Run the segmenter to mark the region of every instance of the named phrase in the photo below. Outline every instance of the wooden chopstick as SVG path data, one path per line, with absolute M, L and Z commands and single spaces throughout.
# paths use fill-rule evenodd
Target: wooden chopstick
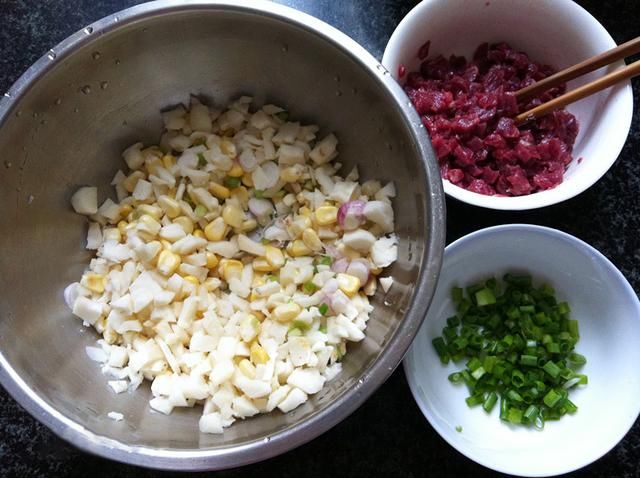
M 595 56 L 552 75 L 527 87 L 521 89 L 516 92 L 516 98 L 518 102 L 532 97 L 549 89 L 588 73 L 626 57 L 640 52 L 640 36 L 634 39 L 629 41 L 603 53 Z
M 631 78 L 640 74 L 640 60 L 633 63 L 573 90 L 516 116 L 513 121 L 518 125 L 534 120 L 551 112 L 611 86 L 617 83 Z

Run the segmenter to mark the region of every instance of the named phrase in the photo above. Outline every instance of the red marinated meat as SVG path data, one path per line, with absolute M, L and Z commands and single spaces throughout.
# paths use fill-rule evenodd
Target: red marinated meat
M 562 182 L 564 170 L 572 160 L 572 150 L 578 131 L 578 123 L 575 117 L 562 109 L 518 128 L 512 119 L 516 114 L 564 93 L 565 86 L 551 89 L 519 106 L 513 92 L 555 73 L 551 67 L 534 62 L 524 53 L 514 50 L 505 43 L 492 45 L 484 44 L 478 47 L 471 61 L 459 56 L 428 58 L 429 41 L 420 48 L 421 71 L 408 74 L 405 89 L 429 133 L 440 164 L 442 177 L 461 187 L 481 194 L 517 196 L 553 188 Z

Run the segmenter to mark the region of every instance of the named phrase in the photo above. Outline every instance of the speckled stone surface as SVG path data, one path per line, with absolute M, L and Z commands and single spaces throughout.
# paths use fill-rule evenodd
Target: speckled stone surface
M 494 472 L 475 464 L 451 448 L 426 422 L 412 399 L 402 369 L 398 370 L 357 412 L 323 436 L 282 456 L 254 465 L 218 473 L 222 477 L 259 476 L 299 477 L 304 476 L 393 476 L 418 477 L 497 476 Z M 578 197 L 559 205 L 532 212 L 504 213 L 477 209 L 448 199 L 448 242 L 476 229 L 497 224 L 519 222 L 551 226 L 573 234 L 598 248 L 622 270 L 636 291 L 640 290 L 640 122 L 637 108 L 630 136 L 619 160 L 601 181 Z M 5 91 L 22 72 L 50 48 L 70 34 L 106 15 L 140 2 L 129 0 L 0 0 L 0 91 Z M 55 436 L 30 416 L 0 386 L 0 477 L 50 476 L 115 477 L 150 477 L 164 474 L 115 463 L 82 453 Z M 416 2 L 397 0 L 282 0 L 287 4 L 325 20 L 348 34 L 380 58 L 387 40 L 397 23 Z M 605 456 L 591 465 L 570 475 L 577 477 L 640 477 L 640 423 L 636 423 L 624 440 Z M 603 23 L 618 43 L 638 35 L 637 19 L 640 11 L 637 0 L 580 0 L 581 4 Z M 636 105 L 640 98 L 640 83 L 636 80 L 633 91 Z

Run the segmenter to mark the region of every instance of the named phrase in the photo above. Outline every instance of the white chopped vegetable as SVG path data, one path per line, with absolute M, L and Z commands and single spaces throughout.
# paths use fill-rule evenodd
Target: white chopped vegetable
M 73 195 L 71 199 L 71 204 L 73 208 L 77 213 L 85 215 L 92 215 L 98 213 L 97 198 L 97 187 L 80 187 Z
M 386 292 L 394 279 L 371 275 L 397 258 L 397 239 L 393 234 L 394 219 L 390 199 L 395 196 L 394 184 L 372 180 L 359 185 L 359 171 L 354 167 L 346 178 L 337 175 L 337 136 L 330 134 L 314 144 L 319 127 L 288 120 L 288 112 L 271 104 L 251 113 L 249 97 L 240 97 L 225 111 L 215 111 L 192 97 L 189 109 L 179 106 L 161 114 L 166 128 L 159 145 L 133 144 L 122 153 L 129 169 L 114 176 L 117 200 L 107 199 L 98 208 L 96 188 L 80 188 L 71 199 L 75 211 L 91 216 L 86 247 L 97 252 L 81 279 L 65 288 L 64 300 L 86 326 L 92 325 L 103 337 L 98 347 L 86 347 L 88 358 L 99 363 L 113 393 L 133 392 L 145 379 L 151 380 L 150 410 L 169 415 L 176 407 L 204 406 L 198 429 L 203 433 L 221 433 L 236 420 L 279 409 L 286 414 L 300 405 L 342 371 L 339 361 L 348 350 L 347 343 L 363 340 L 371 306 L 367 297 L 375 292 L 376 279 Z M 109 418 L 122 421 L 123 415 L 110 411 Z
M 117 422 L 117 421 L 121 421 L 124 419 L 124 415 L 121 413 L 113 411 L 112 411 L 107 414 L 107 415 L 109 418 Z

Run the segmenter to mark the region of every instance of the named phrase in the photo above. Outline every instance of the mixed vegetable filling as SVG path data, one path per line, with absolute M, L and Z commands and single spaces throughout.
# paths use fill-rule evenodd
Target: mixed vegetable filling
M 391 198 L 395 196 L 394 184 L 371 180 L 360 183 L 357 167 L 344 177 L 338 176 L 337 139 L 332 133 L 317 141 L 318 126 L 289 121 L 287 111 L 271 104 L 250 112 L 251 98 L 242 96 L 223 111 L 215 110 L 192 98 L 189 110 L 181 106 L 163 114 L 165 129 L 159 145 L 146 147 L 137 142 L 122 153 L 129 172 L 118 171 L 112 182 L 118 200 L 105 199 L 99 207 L 96 187 L 80 187 L 71 200 L 73 208 L 90 219 L 86 248 L 97 251 L 82 279 L 66 288 L 65 297 L 74 314 L 103 334 L 99 346 L 86 349 L 91 358 L 102 363 L 102 371 L 113 378 L 108 383 L 116 393 L 134 389 L 145 379 L 152 381 L 151 408 L 168 415 L 176 407 L 204 406 L 199 430 L 217 434 L 236 420 L 276 409 L 287 412 L 299 406 L 339 373 L 347 341 L 362 341 L 372 307 L 368 300 L 379 284 L 387 292 L 393 279 L 379 276 L 398 257 Z

